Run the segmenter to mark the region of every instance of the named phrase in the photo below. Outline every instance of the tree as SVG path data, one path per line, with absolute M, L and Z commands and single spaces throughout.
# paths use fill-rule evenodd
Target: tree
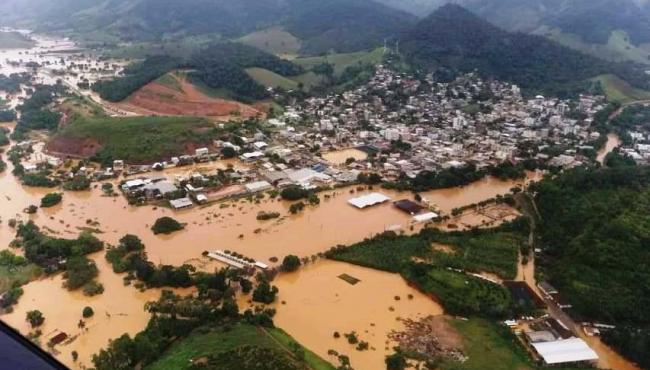
M 253 292 L 253 301 L 268 304 L 270 304 L 274 302 L 276 298 L 276 294 L 278 293 L 278 288 L 270 285 L 268 281 L 261 281 Z
M 224 146 L 221 150 L 221 153 L 223 157 L 223 158 L 228 159 L 233 158 L 237 156 L 237 153 L 235 149 L 229 146 L 225 147 Z
M 170 234 L 176 231 L 181 230 L 185 227 L 182 224 L 170 217 L 164 217 L 157 219 L 151 229 L 154 234 Z
M 291 272 L 295 271 L 300 267 L 301 263 L 299 257 L 298 257 L 294 255 L 288 255 L 284 257 L 282 264 L 282 270 L 286 272 Z
M 83 256 L 72 256 L 68 258 L 66 265 L 66 271 L 63 277 L 66 279 L 65 286 L 70 290 L 74 290 L 80 288 L 90 282 L 96 277 L 98 276 L 98 269 L 95 262 Z
M 31 310 L 33 311 L 28 311 L 26 314 L 26 319 L 30 324 L 33 329 L 42 325 L 45 319 L 42 313 L 38 310 Z
M 405 356 L 398 352 L 393 354 L 386 357 L 385 361 L 387 370 L 405 370 L 408 364 L 405 358 Z
M 89 318 L 93 316 L 94 314 L 94 312 L 92 308 L 88 306 L 85 306 L 82 313 L 83 318 Z
M 46 195 L 41 199 L 41 207 L 44 208 L 52 207 L 58 204 L 62 201 L 62 194 L 58 193 L 50 193 Z

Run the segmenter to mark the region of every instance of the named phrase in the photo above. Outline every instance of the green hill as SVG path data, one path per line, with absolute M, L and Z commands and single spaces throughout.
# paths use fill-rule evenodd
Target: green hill
M 72 120 L 52 138 L 47 147 L 52 151 L 77 156 L 92 157 L 100 162 L 109 164 L 116 159 L 122 159 L 130 163 L 151 163 L 187 153 L 189 148 L 210 145 L 219 132 L 212 123 L 202 118 L 190 117 L 122 117 L 118 118 L 77 112 L 73 114 Z
M 297 82 L 273 72 L 262 68 L 247 68 L 246 72 L 250 78 L 263 86 L 268 87 L 279 87 L 288 90 L 297 88 L 299 82 Z
M 297 343 L 281 329 L 273 328 L 259 328 L 246 324 L 240 323 L 228 330 L 217 328 L 200 330 L 172 347 L 156 362 L 148 366 L 145 370 L 183 369 L 193 360 L 203 358 L 209 361 L 219 360 L 218 369 L 254 369 L 313 370 L 334 370 L 333 366 L 320 358 L 309 350 L 302 348 L 304 352 L 304 364 L 292 354 Z M 270 356 L 264 359 L 270 362 L 264 367 L 247 367 L 242 363 L 228 363 L 228 361 L 238 360 L 236 351 L 245 347 L 254 347 L 257 351 L 247 350 L 248 356 L 254 355 L 260 357 L 255 359 L 259 366 L 262 356 Z M 271 362 L 275 363 L 271 367 Z M 295 343 L 292 347 L 291 343 Z
M 560 45 L 539 36 L 507 32 L 483 20 L 458 5 L 445 5 L 420 22 L 402 38 L 401 50 L 409 61 L 414 64 L 430 70 L 441 70 L 466 72 L 476 70 L 487 76 L 515 83 L 532 93 L 541 92 L 553 95 L 566 95 L 585 89 L 590 78 L 607 73 L 613 73 L 637 87 L 647 88 L 650 84 L 649 78 L 642 69 L 630 64 L 616 64 L 603 61 Z
M 5 4 L 0 4 L 0 14 L 9 19 L 20 19 L 23 23 L 32 24 L 43 30 L 74 30 L 81 38 L 94 38 L 101 42 L 174 40 L 199 35 L 215 35 L 232 40 L 248 35 L 247 43 L 272 51 L 277 48 L 295 49 L 298 45 L 303 53 L 318 54 L 330 51 L 347 52 L 372 48 L 382 44 L 385 38 L 391 38 L 415 22 L 416 18 L 409 14 L 370 0 L 189 0 L 184 1 L 170 0 L 63 0 L 55 4 L 44 0 L 10 0 Z M 301 41 L 272 45 L 277 37 L 284 38 L 288 35 L 276 32 L 264 35 L 256 32 L 274 27 L 283 28 Z M 262 45 L 257 44 L 262 38 Z
M 547 179 L 534 186 L 535 198 L 541 218 L 541 247 L 544 253 L 539 259 L 543 274 L 573 306 L 571 313 L 581 321 L 608 323 L 617 326 L 617 331 L 605 335 L 604 339 L 646 369 L 650 364 L 650 317 L 645 309 L 640 308 L 650 306 L 650 265 L 641 261 L 650 261 L 650 224 L 647 214 L 650 203 L 650 170 L 646 167 L 631 166 L 597 170 L 575 169 L 553 179 Z
M 609 74 L 597 76 L 595 80 L 601 83 L 601 85 L 609 101 L 616 101 L 624 104 L 635 101 L 646 100 L 650 100 L 650 91 L 643 90 L 632 87 L 626 82 L 616 76 Z
M 280 27 L 273 27 L 271 28 L 254 32 L 242 37 L 236 40 L 250 46 L 260 49 L 272 54 L 279 55 L 297 55 L 300 51 L 302 45 L 300 40 Z

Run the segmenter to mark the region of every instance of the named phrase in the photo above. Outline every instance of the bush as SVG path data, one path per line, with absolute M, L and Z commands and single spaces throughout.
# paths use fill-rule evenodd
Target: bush
M 170 234 L 176 231 L 182 230 L 184 227 L 182 224 L 170 217 L 164 217 L 157 219 L 151 229 L 154 234 Z
M 91 183 L 90 179 L 84 176 L 75 176 L 71 181 L 65 182 L 62 187 L 66 190 L 73 191 L 82 191 L 90 189 Z
M 280 217 L 280 213 L 274 212 L 270 212 L 260 211 L 257 215 L 257 220 L 267 220 L 274 219 Z
M 300 267 L 301 263 L 299 257 L 298 257 L 294 255 L 289 255 L 284 257 L 282 264 L 282 270 L 286 272 L 291 272 L 295 271 Z
M 46 195 L 41 199 L 41 207 L 44 208 L 52 207 L 58 204 L 62 201 L 62 194 L 58 193 L 50 193 Z
M 85 306 L 82 313 L 83 318 L 89 318 L 93 316 L 94 314 L 94 312 L 92 308 L 88 306 Z
M 292 204 L 289 209 L 290 213 L 292 214 L 296 214 L 300 212 L 305 208 L 305 204 L 302 202 L 297 202 L 299 203 Z
M 101 294 L 104 292 L 104 288 L 102 284 L 95 281 L 90 281 L 90 282 L 83 286 L 83 294 L 86 296 L 93 296 Z

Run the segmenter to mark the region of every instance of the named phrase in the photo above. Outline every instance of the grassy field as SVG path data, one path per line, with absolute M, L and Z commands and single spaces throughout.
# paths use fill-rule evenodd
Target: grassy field
M 262 329 L 246 324 L 237 324 L 231 330 L 215 329 L 198 330 L 192 335 L 172 347 L 156 362 L 146 368 L 148 370 L 185 369 L 191 360 L 226 351 L 245 345 L 250 345 L 274 349 L 286 353 L 290 358 L 291 344 L 296 342 L 287 334 L 279 329 Z M 305 349 L 305 363 L 313 370 L 334 370 L 333 366 L 311 352 Z
M 298 76 L 292 77 L 292 80 L 303 84 L 304 88 L 308 90 L 323 83 L 324 80 L 322 76 L 318 75 L 313 72 L 307 72 Z
M 467 233 L 441 233 L 431 234 L 431 240 L 441 244 L 448 245 L 454 249 L 454 253 L 448 253 L 441 251 L 434 252 L 433 260 L 436 264 L 476 272 L 486 272 L 493 273 L 505 279 L 512 279 L 516 277 L 519 248 L 525 243 L 525 238 L 518 233 L 506 232 L 484 232 L 474 235 Z
M 628 83 L 613 75 L 602 75 L 595 78 L 595 81 L 599 81 L 601 83 L 607 97 L 611 101 L 617 101 L 623 103 L 627 103 L 640 100 L 650 100 L 650 92 L 632 87 Z
M 534 368 L 527 357 L 504 329 L 489 321 L 478 319 L 472 319 L 467 321 L 459 320 L 451 320 L 450 323 L 463 337 L 464 352 L 469 359 L 463 363 L 452 361 L 446 361 L 441 368 L 444 370 L 481 370 L 485 369 L 498 370 L 531 370 Z
M 415 284 L 421 290 L 437 297 L 444 307 L 446 312 L 453 315 L 504 318 L 511 314 L 512 300 L 510 293 L 502 286 L 468 275 L 447 269 L 420 264 L 411 266 L 401 273 L 405 279 Z
M 55 136 L 53 140 L 65 143 L 89 139 L 98 143 L 102 147 L 98 153 L 99 159 L 108 161 L 120 158 L 132 163 L 149 163 L 185 153 L 187 145 L 204 145 L 210 143 L 218 132 L 214 125 L 202 118 L 190 117 L 126 117 L 86 116 L 78 115 L 72 122 L 67 125 Z
M 306 348 L 302 347 L 305 353 L 305 361 L 308 366 L 313 370 L 334 370 L 334 367 L 328 362 L 321 358 L 317 355 Z M 288 334 L 281 329 L 277 328 L 267 329 L 267 332 L 278 342 L 286 349 L 296 345 L 298 343 Z
M 291 34 L 280 27 L 273 27 L 268 29 L 257 31 L 242 37 L 236 41 L 238 41 L 244 44 L 258 48 L 272 54 L 280 56 L 294 56 L 299 53 L 301 46 L 301 41 Z
M 432 251 L 427 241 L 422 238 L 418 237 L 393 236 L 385 235 L 366 240 L 335 252 L 328 252 L 328 257 L 336 260 L 350 263 L 370 268 L 392 272 L 400 272 L 405 266 L 409 262 L 415 257 L 424 259 L 428 257 Z
M 182 92 L 182 88 L 180 83 L 177 78 L 172 75 L 171 73 L 168 73 L 158 78 L 155 82 L 179 92 Z
M 517 271 L 518 251 L 526 239 L 521 234 L 505 230 L 491 230 L 472 232 L 445 232 L 430 230 L 414 236 L 380 236 L 353 245 L 347 248 L 328 253 L 328 257 L 338 260 L 363 266 L 393 272 L 400 272 L 404 266 L 415 258 L 428 262 L 440 267 L 450 267 L 472 272 L 486 272 L 493 273 L 505 279 L 514 279 Z M 447 246 L 446 251 L 433 247 L 435 243 Z
M 35 45 L 34 41 L 23 35 L 17 32 L 0 32 L 0 49 L 25 49 L 33 47 Z
M 324 63 L 329 63 L 334 65 L 334 71 L 336 75 L 340 75 L 348 67 L 360 64 L 377 64 L 381 62 L 383 58 L 383 48 L 379 48 L 369 52 L 342 53 L 340 54 L 330 54 L 325 56 L 302 58 L 295 59 L 294 62 L 306 69 L 309 69 L 317 65 Z
M 526 370 L 543 369 L 566 370 L 578 370 L 578 368 L 560 367 L 539 367 L 533 364 L 531 359 L 515 338 L 509 332 L 507 328 L 485 320 L 475 318 L 468 320 L 449 320 L 452 327 L 458 331 L 463 338 L 464 352 L 468 357 L 467 361 L 461 363 L 450 360 L 444 362 L 441 366 L 440 370 Z
M 42 270 L 34 264 L 28 264 L 24 266 L 0 266 L 0 293 L 5 292 L 15 286 L 21 286 L 29 282 L 38 278 L 42 274 Z
M 247 74 L 254 80 L 260 84 L 266 87 L 279 87 L 287 90 L 296 89 L 299 83 L 297 82 L 268 70 L 261 68 L 250 68 L 246 70 Z
M 605 44 L 592 44 L 584 42 L 579 36 L 563 33 L 558 29 L 552 29 L 547 27 L 543 27 L 536 32 L 566 46 L 600 58 L 612 61 L 631 61 L 639 63 L 650 64 L 650 51 L 638 46 L 631 44 L 626 33 L 622 31 L 613 31 L 610 36 L 609 41 Z
M 150 55 L 167 55 L 179 57 L 186 57 L 207 46 L 221 39 L 217 36 L 211 35 L 202 35 L 200 36 L 191 36 L 178 40 L 161 43 L 153 42 L 149 42 L 133 43 L 115 48 L 108 51 L 108 56 L 115 58 L 138 59 L 143 59 Z

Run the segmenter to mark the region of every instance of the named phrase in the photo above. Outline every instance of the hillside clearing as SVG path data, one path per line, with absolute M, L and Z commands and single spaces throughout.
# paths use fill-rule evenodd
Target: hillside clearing
M 279 56 L 294 56 L 298 54 L 302 46 L 301 41 L 281 27 L 273 27 L 268 29 L 257 31 L 244 36 L 237 40 L 238 41 L 247 45 L 255 47 Z
M 641 100 L 650 100 L 650 91 L 647 91 L 632 87 L 626 82 L 614 75 L 609 74 L 607 75 L 602 75 L 595 78 L 594 80 L 601 83 L 607 97 L 611 101 L 617 101 L 623 104 Z
M 303 58 L 298 58 L 293 61 L 307 70 L 323 63 L 329 63 L 334 65 L 334 71 L 335 75 L 341 75 L 346 68 L 361 64 L 369 64 L 374 65 L 380 63 L 383 58 L 383 48 L 378 48 L 372 51 L 366 51 L 350 53 L 329 54 L 324 56 Z
M 109 163 L 115 159 L 122 159 L 130 163 L 151 163 L 171 157 L 193 152 L 195 148 L 210 144 L 218 131 L 213 124 L 203 118 L 191 117 L 122 117 L 118 118 L 102 116 L 88 116 L 76 115 L 48 144 L 47 149 L 51 152 L 62 155 L 69 155 L 75 157 L 93 157 L 102 162 Z
M 298 86 L 298 82 L 294 81 L 291 79 L 287 78 L 268 70 L 261 68 L 250 68 L 246 69 L 246 73 L 254 80 L 258 83 L 266 87 L 271 87 L 275 88 L 279 87 L 286 90 L 296 89 Z

